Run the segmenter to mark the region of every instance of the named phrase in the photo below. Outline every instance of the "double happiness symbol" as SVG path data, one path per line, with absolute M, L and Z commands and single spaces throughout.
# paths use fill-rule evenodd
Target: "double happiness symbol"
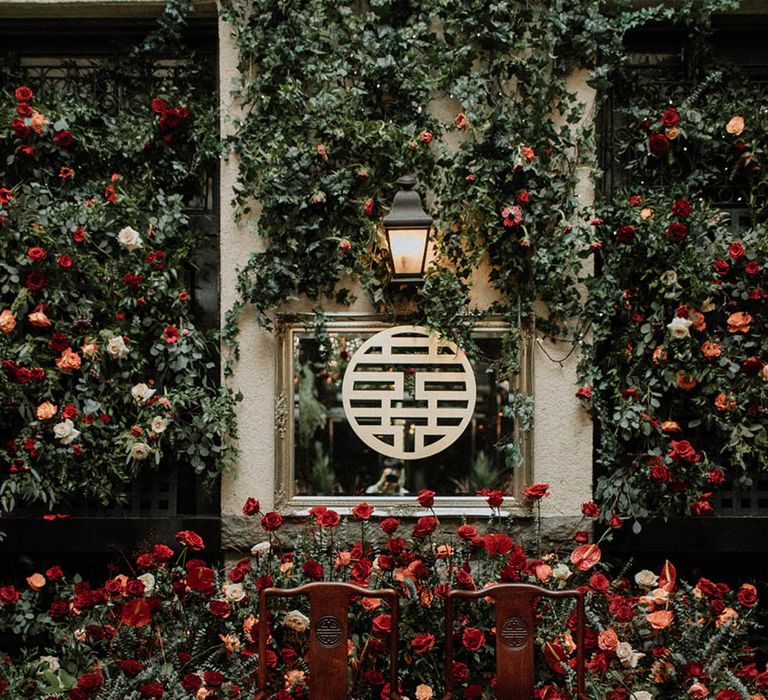
M 377 452 L 396 459 L 411 460 L 429 457 L 445 449 L 461 436 L 473 416 L 476 399 L 476 384 L 473 370 L 465 354 L 453 343 L 439 337 L 426 328 L 415 326 L 401 326 L 384 330 L 368 339 L 353 355 L 345 372 L 342 389 L 343 408 L 350 425 L 364 443 Z

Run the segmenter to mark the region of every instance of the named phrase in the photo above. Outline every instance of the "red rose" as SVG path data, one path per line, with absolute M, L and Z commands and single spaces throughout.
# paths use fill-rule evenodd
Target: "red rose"
M 481 648 L 485 643 L 485 636 L 482 630 L 472 627 L 466 627 L 463 632 L 461 641 L 464 648 L 471 652 L 475 652 Z
M 199 551 L 204 549 L 204 543 L 202 538 L 193 531 L 188 530 L 176 532 L 176 540 L 181 544 L 194 551 Z
M 525 489 L 523 495 L 530 500 L 539 500 L 549 494 L 549 484 L 541 483 L 537 484 L 533 484 Z
M 651 466 L 650 473 L 650 478 L 658 483 L 666 483 L 671 481 L 671 475 L 667 466 L 662 463 L 655 463 Z
M 416 539 L 422 539 L 433 532 L 434 532 L 437 526 L 437 519 L 432 516 L 423 516 L 418 518 L 411 535 Z
M 278 512 L 268 512 L 263 517 L 261 521 L 261 528 L 270 533 L 277 530 L 283 525 L 283 518 Z
M 724 689 L 717 692 L 715 696 L 715 700 L 740 700 L 743 696 L 739 691 L 732 689 Z
M 222 600 L 214 600 L 209 603 L 209 612 L 215 617 L 225 619 L 229 617 L 231 613 L 230 607 L 226 601 Z
M 498 508 L 502 505 L 504 500 L 502 492 L 498 490 L 494 490 L 492 491 L 487 491 L 481 495 L 486 495 L 488 505 L 492 508 Z
M 730 266 L 728 262 L 720 258 L 716 258 L 713 264 L 716 272 L 720 276 L 726 276 L 730 270 Z
M 411 646 L 415 654 L 419 654 L 424 653 L 435 646 L 435 636 L 430 633 L 421 633 L 413 638 L 411 641 Z
M 28 104 L 24 103 L 19 103 L 16 110 L 17 114 L 22 117 L 32 117 L 32 108 Z
M 467 665 L 461 662 L 452 661 L 451 676 L 455 683 L 462 684 L 468 680 L 469 674 L 469 670 Z
M 363 211 L 365 215 L 370 217 L 374 211 L 375 205 L 375 201 L 372 197 L 365 200 L 363 207 Z
M 381 521 L 380 526 L 383 532 L 389 536 L 390 536 L 398 529 L 400 525 L 400 521 L 396 518 L 388 517 Z
M 56 145 L 60 148 L 65 149 L 69 148 L 72 144 L 74 140 L 70 132 L 63 130 L 57 132 L 54 136 L 54 141 Z
M 388 634 L 391 630 L 391 616 L 388 614 L 382 614 L 373 618 L 372 623 L 372 628 L 374 635 L 381 636 Z
M 476 537 L 478 532 L 477 528 L 472 525 L 465 524 L 458 527 L 456 531 L 459 538 L 465 541 L 470 541 Z
M 584 516 L 592 518 L 596 518 L 600 516 L 600 508 L 594 501 L 590 501 L 583 504 L 581 509 Z
M 685 238 L 688 233 L 688 229 L 685 224 L 678 222 L 674 222 L 667 227 L 666 231 L 666 235 L 669 240 L 674 243 L 679 243 Z
M 24 122 L 20 117 L 15 117 L 12 121 L 11 127 L 15 134 L 18 139 L 23 140 L 29 135 L 31 129 Z
M 338 526 L 340 521 L 340 516 L 336 511 L 328 509 L 319 514 L 316 520 L 319 525 L 324 528 L 330 528 Z
M 425 508 L 433 508 L 435 492 L 427 489 L 423 489 L 418 493 L 417 500 L 420 505 Z
M 745 254 L 745 250 L 744 246 L 741 242 L 735 241 L 731 243 L 728 249 L 728 256 L 733 259 L 736 260 L 740 259 Z
M 195 566 L 189 569 L 186 578 L 186 583 L 189 589 L 204 592 L 211 591 L 214 579 L 214 570 L 206 566 Z
M 180 684 L 184 690 L 190 693 L 196 693 L 202 687 L 202 678 L 198 674 L 192 673 L 187 674 L 181 679 Z
M 15 152 L 18 158 L 28 160 L 34 158 L 35 153 L 34 148 L 30 145 L 22 145 L 17 148 Z
M 15 97 L 18 102 L 29 102 L 33 99 L 34 95 L 33 91 L 29 87 L 25 86 L 19 86 L 15 91 Z
M 677 216 L 684 218 L 687 218 L 692 212 L 692 208 L 689 202 L 685 198 L 682 198 L 675 200 L 672 206 L 672 213 Z
M 220 687 L 224 681 L 225 677 L 221 672 L 217 671 L 204 671 L 203 678 L 206 686 L 216 688 Z
M 323 576 L 323 568 L 321 564 L 314 560 L 308 560 L 303 565 L 303 572 L 306 577 L 316 581 L 322 580 Z
M 671 107 L 665 110 L 661 118 L 661 123 L 667 128 L 676 126 L 680 122 L 680 118 L 678 113 L 676 109 Z
M 633 241 L 635 236 L 636 231 L 636 227 L 632 225 L 623 225 L 617 228 L 616 235 L 617 242 L 624 243 L 629 243 Z
M 759 264 L 755 260 L 751 260 L 746 263 L 744 270 L 746 274 L 752 276 L 756 275 L 760 272 L 761 268 Z
M 145 668 L 141 662 L 131 659 L 126 659 L 121 661 L 120 666 L 120 670 L 126 675 L 130 677 L 135 677 Z
M 369 520 L 374 511 L 374 507 L 366 503 L 361 503 L 354 507 L 351 511 L 353 516 L 358 520 L 365 521 Z
M 704 498 L 702 498 L 698 501 L 690 504 L 691 512 L 695 515 L 700 517 L 703 516 L 711 515 L 714 513 L 714 509 L 710 502 Z
M 686 440 L 678 441 L 672 440 L 671 445 L 672 449 L 668 455 L 678 463 L 698 463 L 702 457 L 696 453 L 690 442 Z
M 592 398 L 593 394 L 592 386 L 588 385 L 584 385 L 575 392 L 575 396 L 580 399 L 588 400 Z
M 143 582 L 137 579 L 130 579 L 126 584 L 126 594 L 130 596 L 137 597 L 143 595 L 145 588 Z
M 167 109 L 167 104 L 162 98 L 157 97 L 152 99 L 151 104 L 150 102 L 151 110 L 155 113 L 160 114 Z
M 430 143 L 433 138 L 433 135 L 429 131 L 423 130 L 419 133 L 419 138 L 422 142 L 426 144 Z
M 752 607 L 756 604 L 758 596 L 755 586 L 747 583 L 744 583 L 738 591 L 737 598 L 740 604 L 745 607 Z
M 158 682 L 152 682 L 139 687 L 139 693 L 142 698 L 162 698 L 166 689 L 163 684 Z
M 46 285 L 48 280 L 41 272 L 33 271 L 27 275 L 25 286 L 31 291 L 41 291 Z
M 260 510 L 260 505 L 259 501 L 249 496 L 243 506 L 242 511 L 245 516 L 252 516 L 257 514 Z
M 72 237 L 75 243 L 82 243 L 86 237 L 86 232 L 79 225 L 72 234 Z
M 72 266 L 72 258 L 68 255 L 65 254 L 60 256 L 57 260 L 58 265 L 63 269 L 70 269 Z
M 483 538 L 483 544 L 488 553 L 492 555 L 498 554 L 503 555 L 507 554 L 512 549 L 513 543 L 511 538 L 507 535 L 503 533 L 488 533 Z
M 5 605 L 12 605 L 16 603 L 20 599 L 20 595 L 18 590 L 12 585 L 8 585 L 0 588 L 0 602 Z
M 89 673 L 86 673 L 77 678 L 77 687 L 87 693 L 91 694 L 99 690 L 103 682 L 103 677 L 101 673 L 97 672 L 93 672 Z
M 54 581 L 61 580 L 64 576 L 63 571 L 60 566 L 54 565 L 46 571 L 46 576 L 49 580 Z
M 595 573 L 590 577 L 589 581 L 589 585 L 594 591 L 603 592 L 607 591 L 610 586 L 610 582 L 604 574 L 600 573 Z
M 669 141 L 664 134 L 654 133 L 649 136 L 649 146 L 651 153 L 658 156 L 664 154 L 669 149 L 670 145 Z
M 149 623 L 151 618 L 151 609 L 148 603 L 142 599 L 136 599 L 124 605 L 122 609 L 120 619 L 123 624 L 133 627 L 140 627 Z

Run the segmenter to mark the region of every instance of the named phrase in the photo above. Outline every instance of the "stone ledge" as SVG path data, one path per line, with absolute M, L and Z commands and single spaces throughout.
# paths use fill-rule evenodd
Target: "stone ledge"
M 165 4 L 160 0 L 0 0 L 0 18 L 40 19 L 61 18 L 144 18 L 158 16 Z M 216 3 L 211 0 L 193 0 L 196 16 L 216 17 L 217 13 Z

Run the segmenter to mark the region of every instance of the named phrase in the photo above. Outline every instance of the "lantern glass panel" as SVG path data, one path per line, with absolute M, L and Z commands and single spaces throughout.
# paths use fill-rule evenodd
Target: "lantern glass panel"
M 395 276 L 406 275 L 422 275 L 429 230 L 421 228 L 419 229 L 392 229 L 388 230 L 389 245 L 393 263 Z

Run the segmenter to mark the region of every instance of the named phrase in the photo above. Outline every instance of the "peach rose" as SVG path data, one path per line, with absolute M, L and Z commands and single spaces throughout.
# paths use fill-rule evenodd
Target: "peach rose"
M 734 620 L 738 618 L 738 614 L 732 607 L 727 607 L 718 617 L 716 621 L 716 627 L 720 628 L 728 622 L 733 619 Z
M 682 431 L 680 425 L 675 421 L 662 421 L 661 428 L 662 432 L 669 433 L 678 433 Z
M 31 324 L 36 327 L 47 327 L 51 326 L 51 321 L 38 305 L 35 310 L 28 315 L 28 319 Z
M 646 615 L 646 618 L 654 630 L 659 630 L 666 629 L 672 622 L 674 614 L 671 610 L 660 610 Z
M 32 129 L 38 134 L 42 133 L 45 126 L 49 125 L 50 121 L 37 111 L 33 110 L 30 119 Z
M 658 365 L 662 363 L 667 361 L 668 357 L 668 353 L 664 350 L 663 346 L 659 345 L 654 350 L 652 356 L 652 360 L 654 364 Z
M 416 700 L 431 700 L 433 697 L 433 690 L 429 685 L 421 684 L 416 687 L 415 696 Z
M 613 651 L 618 647 L 619 641 L 618 637 L 615 631 L 609 628 L 609 629 L 601 631 L 598 635 L 598 644 L 599 648 L 605 651 Z
M 365 611 L 372 611 L 380 607 L 382 603 L 381 599 L 377 598 L 365 597 L 361 599 L 361 605 Z
M 731 118 L 725 127 L 726 132 L 730 134 L 738 136 L 744 131 L 745 125 L 744 119 L 741 115 L 736 115 Z
M 640 219 L 644 221 L 653 218 L 654 214 L 654 209 L 647 207 L 640 210 Z
M 715 408 L 719 411 L 724 412 L 730 412 L 735 408 L 737 403 L 734 394 L 730 392 L 727 395 L 721 391 L 716 397 L 714 401 Z
M 699 311 L 693 311 L 690 312 L 688 317 L 692 324 L 692 328 L 696 331 L 702 331 L 706 329 L 706 323 L 703 314 Z
M 38 573 L 34 573 L 25 579 L 31 589 L 36 591 L 42 589 L 46 584 L 46 579 L 42 574 Z
M 54 417 L 57 413 L 58 409 L 55 405 L 48 401 L 46 401 L 37 406 L 36 413 L 38 420 L 47 420 Z
M 720 347 L 717 343 L 710 341 L 705 341 L 701 347 L 701 351 L 705 358 L 710 359 L 714 359 L 720 356 L 722 351 Z
M 666 129 L 665 134 L 669 140 L 673 140 L 677 138 L 679 134 L 679 128 L 675 126 Z
M 3 333 L 7 334 L 13 331 L 16 325 L 16 321 L 14 315 L 9 309 L 4 309 L 0 315 L 0 329 Z
M 445 559 L 451 557 L 453 553 L 453 549 L 451 545 L 445 544 L 441 544 L 436 547 L 435 553 L 435 557 L 439 559 Z
M 79 369 L 81 365 L 81 359 L 79 355 L 70 348 L 67 348 L 61 352 L 61 356 L 55 360 L 56 366 L 63 371 L 67 372 Z
M 99 351 L 99 347 L 97 343 L 86 338 L 84 343 L 81 349 L 84 355 L 88 357 L 93 357 L 97 355 Z
M 676 380 L 677 386 L 681 389 L 685 391 L 689 391 L 696 387 L 697 381 L 695 377 L 688 375 L 683 372 L 678 372 Z
M 749 313 L 739 311 L 741 312 L 736 312 L 730 315 L 727 320 L 728 330 L 731 333 L 747 333 L 750 329 L 750 324 L 753 319 Z

